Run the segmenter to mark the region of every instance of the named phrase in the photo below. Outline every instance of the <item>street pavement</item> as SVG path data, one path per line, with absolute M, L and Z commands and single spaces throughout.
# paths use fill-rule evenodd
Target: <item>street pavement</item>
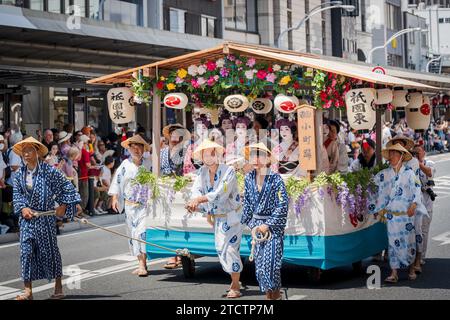
M 164 260 L 153 260 L 149 262 L 150 275 L 146 278 L 139 278 L 131 273 L 136 267 L 135 259 L 128 255 L 127 240 L 99 229 L 89 229 L 66 233 L 58 237 L 58 241 L 64 263 L 64 288 L 68 299 L 90 300 L 97 299 L 148 299 L 152 300 L 165 299 L 195 300 L 200 299 L 222 299 L 229 285 L 229 276 L 223 272 L 217 259 L 213 258 L 201 258 L 196 260 L 196 269 L 195 278 L 185 279 L 181 269 L 173 270 L 163 270 Z M 384 262 L 374 262 L 369 259 L 363 262 L 363 272 L 359 274 L 354 273 L 351 266 L 324 271 L 318 284 L 309 281 L 307 268 L 285 264 L 282 271 L 283 294 L 288 300 L 331 299 L 349 300 L 358 299 L 368 300 L 391 299 L 423 300 L 428 299 L 438 300 L 450 298 L 450 154 L 445 153 L 428 157 L 436 163 L 437 172 L 435 192 L 439 195 L 434 205 L 434 214 L 430 232 L 428 258 L 423 268 L 424 273 L 418 277 L 416 281 L 408 281 L 406 272 L 401 273 L 400 282 L 395 285 L 385 285 L 382 281 L 389 273 L 388 263 Z M 17 242 L 0 245 L 0 300 L 11 299 L 21 292 L 22 284 L 20 280 L 19 248 Z M 242 300 L 251 299 L 264 299 L 258 288 L 254 273 L 254 265 L 246 261 L 242 278 L 244 288 Z M 371 265 L 378 265 L 381 270 L 381 289 L 369 289 L 366 284 L 370 274 L 366 274 L 366 268 Z M 46 281 L 33 282 L 35 299 L 46 299 L 52 294 L 53 284 Z M 115 231 L 126 232 L 123 223 L 107 226 Z

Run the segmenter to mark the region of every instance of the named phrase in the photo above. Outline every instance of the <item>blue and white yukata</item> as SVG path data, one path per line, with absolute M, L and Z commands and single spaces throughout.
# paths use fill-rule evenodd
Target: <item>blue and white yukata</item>
M 254 253 L 257 279 L 262 292 L 273 291 L 280 289 L 281 285 L 281 270 L 284 245 L 284 231 L 287 223 L 288 205 L 288 197 L 284 183 L 280 175 L 270 170 L 265 177 L 261 191 L 258 191 L 256 179 L 256 171 L 254 170 L 247 175 L 245 179 L 245 190 L 242 223 L 247 225 L 251 229 L 264 224 L 268 225 L 272 236 L 270 240 L 257 243 Z
M 146 241 L 146 228 L 145 221 L 150 209 L 146 203 L 137 202 L 136 194 L 136 189 L 132 187 L 131 181 L 137 176 L 139 167 L 134 164 L 130 158 L 123 161 L 116 171 L 108 192 L 109 196 L 118 195 L 119 212 L 125 211 L 127 231 L 128 236 Z M 146 244 L 130 239 L 128 243 L 131 254 L 135 256 L 146 253 Z M 149 161 L 143 161 L 142 164 L 147 170 L 151 170 Z
M 174 174 L 179 176 L 183 176 L 183 170 L 184 160 L 186 149 L 183 144 L 178 144 L 180 145 L 175 146 L 176 150 L 171 157 L 170 147 L 166 147 L 161 149 L 160 158 L 161 175 L 169 175 Z
M 73 185 L 60 171 L 45 163 L 39 163 L 34 171 L 30 172 L 26 166 L 21 167 L 15 174 L 13 188 L 13 200 L 14 214 L 19 216 L 20 234 L 20 255 L 23 281 L 28 282 L 44 279 L 50 280 L 62 277 L 62 259 L 57 245 L 56 228 L 56 216 L 48 216 L 34 217 L 29 220 L 23 218 L 21 212 L 23 208 L 29 208 L 34 211 L 42 212 L 54 210 L 56 205 L 67 205 L 65 217 L 71 220 L 76 212 L 76 206 L 81 200 Z
M 378 213 L 383 215 L 386 220 L 389 246 L 388 249 L 389 261 L 391 269 L 403 269 L 408 267 L 414 262 L 417 250 L 416 241 L 415 216 L 408 217 L 407 211 L 414 202 L 417 205 L 415 215 L 423 214 L 425 209 L 422 203 L 422 197 L 420 185 L 417 181 L 415 174 L 409 166 L 402 165 L 398 175 L 391 167 L 381 171 L 373 178 L 376 185 L 376 192 L 372 195 L 369 206 L 370 213 Z M 422 237 L 418 233 L 417 236 Z
M 421 221 L 421 228 L 423 241 L 422 243 L 422 247 L 418 247 L 418 250 L 421 249 L 422 255 L 423 260 L 426 256 L 427 247 L 428 243 L 429 231 L 433 213 L 433 202 L 430 197 L 428 193 L 424 191 L 422 194 L 422 200 L 424 205 L 427 210 L 427 215 L 423 215 Z M 424 159 L 424 165 L 432 169 L 432 177 L 427 177 L 425 173 L 420 170 L 419 175 L 422 187 L 425 189 L 427 188 L 427 184 L 429 180 L 433 180 L 436 172 L 435 165 L 436 164 L 432 161 Z
M 241 224 L 242 212 L 242 207 L 240 199 L 239 190 L 235 172 L 233 168 L 224 164 L 220 164 L 217 169 L 214 179 L 213 185 L 211 185 L 209 171 L 208 167 L 203 166 L 199 169 L 197 178 L 194 182 L 192 189 L 192 199 L 202 196 L 206 196 L 209 202 L 198 205 L 201 213 L 213 215 L 214 219 L 215 247 L 221 264 L 224 271 L 228 273 L 240 273 L 243 268 L 242 262 L 240 256 L 240 247 L 244 225 Z M 226 215 L 226 217 L 214 217 L 214 215 Z

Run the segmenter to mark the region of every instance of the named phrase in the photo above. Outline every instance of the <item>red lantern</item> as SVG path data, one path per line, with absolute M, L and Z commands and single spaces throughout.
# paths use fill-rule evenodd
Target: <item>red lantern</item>
M 446 106 L 450 105 L 449 104 L 449 97 L 446 95 L 444 95 L 442 99 L 442 104 Z
M 430 104 L 424 104 L 420 107 L 420 111 L 423 115 L 428 116 L 430 114 L 431 110 L 430 106 L 428 105 Z

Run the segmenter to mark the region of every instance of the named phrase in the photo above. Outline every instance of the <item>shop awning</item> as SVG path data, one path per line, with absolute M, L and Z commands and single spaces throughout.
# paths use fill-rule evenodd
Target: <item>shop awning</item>
M 224 54 L 231 53 L 256 57 L 260 60 L 281 62 L 300 65 L 359 79 L 372 83 L 396 87 L 413 88 L 434 91 L 439 89 L 437 88 L 417 82 L 388 75 L 377 74 L 368 69 L 367 67 L 354 64 L 334 61 L 315 55 L 275 49 L 270 47 L 246 45 L 229 42 L 226 42 L 221 45 L 216 47 L 160 61 L 150 64 L 101 77 L 88 81 L 89 84 L 104 84 L 129 83 L 132 79 L 133 73 L 143 69 L 144 74 L 153 74 L 157 71 L 171 70 L 182 67 L 186 68 L 192 64 L 198 64 L 201 60 L 216 59 Z

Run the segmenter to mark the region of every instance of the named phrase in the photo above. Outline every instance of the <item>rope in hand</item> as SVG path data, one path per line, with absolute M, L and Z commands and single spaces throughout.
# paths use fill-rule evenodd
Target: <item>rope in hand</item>
M 258 227 L 254 227 L 251 232 L 252 237 L 251 246 L 252 244 L 251 251 L 249 258 L 249 260 L 251 263 L 254 259 L 254 253 L 256 246 L 257 243 L 260 243 L 265 241 L 269 241 L 272 237 L 270 230 L 263 234 L 260 232 L 259 231 Z
M 174 252 L 176 255 L 189 257 L 191 256 L 189 251 L 187 248 L 181 249 L 172 249 L 162 246 L 147 242 L 141 239 L 134 238 L 119 232 L 114 231 L 103 227 L 91 222 L 84 218 L 80 218 L 74 217 L 74 220 L 79 222 L 83 224 L 86 224 L 99 229 L 112 233 L 116 235 L 120 236 L 151 246 L 167 251 Z M 33 214 L 36 217 L 47 216 L 51 216 L 56 214 L 55 209 L 50 211 L 42 212 L 38 212 L 34 211 Z

